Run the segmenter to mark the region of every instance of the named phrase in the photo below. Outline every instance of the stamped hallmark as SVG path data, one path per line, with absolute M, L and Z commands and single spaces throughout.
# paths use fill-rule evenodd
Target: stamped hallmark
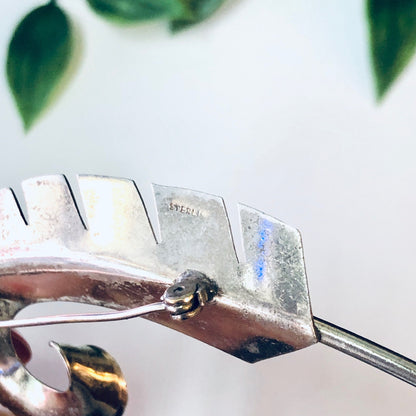
M 178 212 L 194 216 L 203 216 L 203 214 L 201 210 L 196 209 L 174 202 L 170 202 L 169 206 L 169 210 Z

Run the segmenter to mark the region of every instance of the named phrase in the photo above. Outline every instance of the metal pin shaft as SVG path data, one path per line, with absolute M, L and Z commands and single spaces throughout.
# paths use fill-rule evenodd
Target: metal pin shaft
M 416 387 L 416 362 L 409 359 L 395 352 L 362 337 L 314 316 L 314 322 L 319 341 L 324 344 L 340 351 L 364 362 L 383 371 Z
M 32 327 L 60 324 L 81 323 L 85 323 L 104 322 L 124 320 L 130 319 L 154 312 L 166 310 L 165 304 L 161 302 L 158 302 L 134 308 L 120 311 L 100 313 L 78 314 L 73 314 L 49 316 L 23 319 L 10 320 L 0 321 L 0 328 L 13 328 Z
M 416 362 L 369 340 L 324 320 L 314 317 L 314 323 L 319 341 L 324 344 L 362 361 L 410 384 L 416 387 Z M 111 321 L 130 319 L 153 312 L 165 310 L 167 306 L 163 303 L 159 302 L 123 311 L 104 313 L 81 314 L 69 315 L 52 316 L 6 321 L 0 321 L 0 328 L 25 327 L 70 323 L 81 323 Z
M 58 315 L 32 318 L 22 319 L 16 319 L 0 321 L 0 328 L 14 328 L 31 327 L 60 324 L 106 322 L 124 320 L 135 318 L 149 313 L 168 310 L 174 319 L 185 319 L 195 316 L 202 308 L 206 302 L 211 300 L 216 293 L 217 287 L 204 274 L 191 270 L 187 270 L 167 289 L 162 297 L 162 302 L 158 302 L 138 307 L 120 311 L 100 313 Z

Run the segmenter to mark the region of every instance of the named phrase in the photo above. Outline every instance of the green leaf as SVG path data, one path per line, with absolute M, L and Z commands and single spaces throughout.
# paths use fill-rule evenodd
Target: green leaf
M 87 0 L 92 9 L 99 14 L 105 17 L 121 23 L 128 23 L 165 17 L 170 17 L 183 13 L 183 7 L 180 0 Z
M 182 15 L 178 16 L 171 20 L 170 25 L 171 31 L 175 32 L 196 24 L 201 22 L 209 17 L 223 4 L 225 0 L 181 0 L 184 7 L 184 12 Z
M 416 47 L 416 0 L 368 0 L 367 7 L 367 16 L 369 24 L 372 61 L 378 100 L 382 99 L 385 94 L 409 62 L 415 51 Z
M 52 2 L 33 10 L 23 19 L 16 29 L 9 45 L 6 67 L 8 82 L 27 131 L 32 124 L 49 102 L 50 98 L 67 67 L 71 56 L 72 48 L 71 29 L 68 19 L 62 10 Z

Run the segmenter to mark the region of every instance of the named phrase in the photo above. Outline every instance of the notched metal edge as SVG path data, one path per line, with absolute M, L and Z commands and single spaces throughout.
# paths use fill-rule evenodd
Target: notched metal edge
M 137 267 L 151 271 L 156 261 L 155 252 L 158 243 L 143 199 L 134 181 L 128 179 L 105 177 L 93 175 L 78 175 L 78 184 L 81 196 L 81 202 L 85 211 L 88 230 L 84 243 L 88 250 L 99 256 L 111 257 L 114 261 L 122 261 L 137 265 Z
M 265 302 L 255 303 L 255 307 L 249 308 L 244 307 L 244 299 L 248 289 L 241 284 L 244 279 L 244 274 L 247 268 L 245 264 L 237 263 L 237 257 L 235 253 L 231 230 L 225 205 L 222 198 L 212 195 L 180 188 L 164 187 L 160 187 L 174 193 L 185 193 L 191 196 L 197 194 L 198 198 L 207 201 L 213 200 L 220 208 L 225 234 L 232 250 L 228 251 L 232 253 L 233 262 L 226 262 L 226 271 L 222 276 L 228 277 L 228 273 L 232 276 L 234 284 L 228 287 L 219 279 L 218 283 L 225 296 L 219 298 L 226 301 L 226 297 L 234 300 L 231 313 L 227 302 L 217 302 L 217 306 L 210 306 L 210 314 L 216 308 L 220 313 L 208 323 L 206 313 L 201 314 L 201 317 L 197 317 L 192 329 L 183 326 L 177 327 L 176 323 L 168 325 L 201 340 L 249 361 L 254 361 L 253 356 L 248 360 L 247 351 L 252 353 L 256 349 L 260 351 L 266 350 L 258 344 L 269 344 L 267 351 L 275 350 L 275 355 L 289 348 L 277 348 L 270 340 L 281 342 L 289 345 L 291 344 L 283 341 L 288 336 L 276 337 L 276 333 L 281 331 L 279 325 L 272 327 L 275 322 L 271 322 L 267 316 L 272 316 L 274 312 Z M 240 339 L 236 345 L 236 338 L 223 342 L 216 342 L 214 338 L 224 335 L 227 339 L 227 332 L 231 330 L 238 316 L 238 312 L 244 316 L 239 325 Z M 171 266 L 164 268 L 159 266 L 158 272 L 169 279 L 173 279 L 178 274 Z M 266 330 L 256 334 L 251 327 L 254 321 L 259 325 L 259 319 L 265 319 L 264 324 L 270 327 Z M 294 343 L 296 349 L 309 345 L 316 339 L 300 340 L 304 337 L 297 337 Z M 229 312 L 231 319 L 222 329 L 215 332 L 215 328 L 219 321 Z M 166 255 L 166 249 L 161 257 L 163 243 L 155 247 L 156 257 L 152 257 L 152 261 L 156 260 L 163 260 Z M 271 353 L 254 354 L 257 359 L 268 358 Z M 202 215 L 196 215 L 192 212 L 181 212 L 188 217 L 205 217 Z M 146 212 L 146 221 L 150 230 L 152 230 L 151 223 Z M 105 181 L 112 181 L 113 178 L 97 177 L 96 178 Z M 250 302 L 255 299 L 255 290 L 249 298 Z M 90 248 L 88 244 L 80 247 L 85 250 Z M 118 252 L 111 259 L 117 260 Z M 204 253 L 205 257 L 211 260 L 209 254 Z M 92 255 L 98 255 L 95 251 L 90 251 Z M 177 272 L 182 272 L 183 268 L 179 268 Z M 198 320 L 203 316 L 204 320 L 200 322 Z M 246 308 L 252 311 L 245 313 Z M 213 327 L 208 332 L 207 327 Z M 121 181 L 130 182 L 121 178 Z M 268 336 L 271 330 L 273 335 Z M 154 242 L 154 235 L 152 231 L 152 237 Z M 129 264 L 134 267 L 134 262 Z M 163 236 L 162 224 L 161 231 Z M 94 175 L 86 175 L 92 177 Z
M 86 229 L 84 222 L 73 194 L 71 186 L 66 176 L 62 174 L 58 175 L 45 175 L 24 180 L 21 184 L 24 196 L 24 202 L 28 215 L 27 222 L 30 227 L 36 223 L 40 223 L 44 222 L 49 223 L 54 220 L 54 216 L 59 209 L 59 214 L 65 214 L 65 218 L 71 220 L 73 225 L 77 224 Z

